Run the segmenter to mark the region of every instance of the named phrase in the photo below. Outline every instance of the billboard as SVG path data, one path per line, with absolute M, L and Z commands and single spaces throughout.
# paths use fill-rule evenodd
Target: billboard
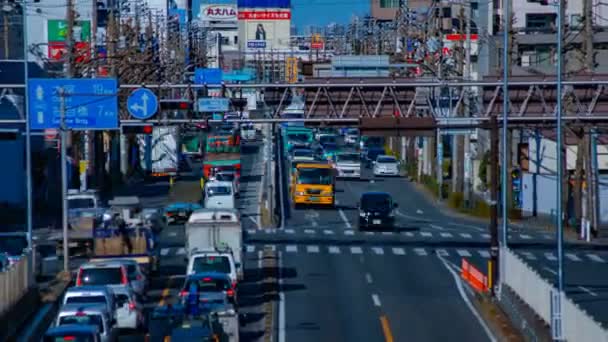
M 67 20 L 57 20 L 51 19 L 47 21 L 47 42 L 65 42 L 67 33 Z M 91 35 L 91 25 L 90 21 L 76 21 L 73 30 L 73 36 L 76 42 L 89 42 Z
M 242 43 L 244 49 L 289 49 L 291 25 L 291 10 L 240 10 L 238 14 L 239 20 L 239 39 Z
M 237 7 L 234 5 L 222 5 L 207 4 L 201 5 L 199 17 L 201 21 L 235 21 L 238 19 L 237 12 Z
M 291 8 L 290 0 L 238 0 L 237 3 L 239 8 Z

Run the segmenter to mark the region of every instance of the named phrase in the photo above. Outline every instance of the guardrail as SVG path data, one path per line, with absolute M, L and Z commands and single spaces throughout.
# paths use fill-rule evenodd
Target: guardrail
M 552 293 L 557 290 L 554 286 L 546 281 L 535 271 L 531 268 L 520 258 L 508 249 L 502 249 L 501 256 L 504 260 L 505 271 L 503 277 L 504 283 L 510 287 L 543 321 L 549 325 L 551 321 L 551 299 Z M 562 294 L 561 302 L 562 304 L 562 335 L 565 341 L 590 342 L 608 341 L 608 331 L 600 323 L 596 321 L 570 299 Z
M 17 303 L 28 290 L 30 286 L 29 263 L 30 253 L 28 253 L 23 255 L 18 262 L 8 267 L 8 269 L 0 274 L 0 316 L 6 313 L 11 307 Z

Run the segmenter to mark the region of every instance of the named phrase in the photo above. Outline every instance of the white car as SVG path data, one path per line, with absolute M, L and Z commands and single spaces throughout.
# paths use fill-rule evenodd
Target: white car
M 400 174 L 399 169 L 400 163 L 395 157 L 387 155 L 379 155 L 373 163 L 373 172 L 374 176 L 399 176 Z
M 346 133 L 344 137 L 344 140 L 345 144 L 352 145 L 357 145 L 359 141 L 359 130 L 357 129 L 349 129 Z
M 337 177 L 342 178 L 360 178 L 361 172 L 361 164 L 360 155 L 355 152 L 344 152 L 336 154 L 334 164 L 337 171 Z
M 210 181 L 205 184 L 205 191 L 204 208 L 231 209 L 235 209 L 235 198 L 233 186 L 233 182 L 219 181 Z
M 189 275 L 200 273 L 213 272 L 217 272 L 226 274 L 230 277 L 233 288 L 238 282 L 238 280 L 243 278 L 242 266 L 235 263 L 234 257 L 230 251 L 220 251 L 213 249 L 207 249 L 197 250 L 195 249 L 188 260 L 187 273 Z
M 236 171 L 223 170 L 222 171 L 218 171 L 214 176 L 209 179 L 212 181 L 219 181 L 232 182 L 232 185 L 234 190 L 235 196 L 239 196 L 240 185 L 239 176 L 238 178 Z
M 103 304 L 68 304 L 61 307 L 54 323 L 56 327 L 70 324 L 83 325 L 91 325 L 99 328 L 100 342 L 114 342 L 118 337 L 118 332 L 114 324 L 114 320 L 112 314 L 108 312 L 107 307 Z
M 127 271 L 128 277 L 129 282 L 134 292 L 139 296 L 144 296 L 148 286 L 148 281 L 146 276 L 143 272 L 139 264 L 135 260 L 129 259 L 120 259 L 125 266 Z
M 128 286 L 121 286 L 113 288 L 116 305 L 116 327 L 123 329 L 131 329 L 138 330 L 144 327 L 144 320 L 143 307 L 137 300 L 136 295 L 132 288 Z

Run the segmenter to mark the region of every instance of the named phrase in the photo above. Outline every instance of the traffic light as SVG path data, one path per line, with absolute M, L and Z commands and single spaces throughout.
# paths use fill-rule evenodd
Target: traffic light
M 152 134 L 153 130 L 153 125 L 123 125 L 122 128 L 123 134 Z
M 193 108 L 193 103 L 189 100 L 166 100 L 160 102 L 160 109 L 163 110 L 192 110 Z

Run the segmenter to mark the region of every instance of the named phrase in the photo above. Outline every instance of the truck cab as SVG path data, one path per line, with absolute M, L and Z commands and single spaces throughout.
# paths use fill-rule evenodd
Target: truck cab
M 204 208 L 231 209 L 235 208 L 235 190 L 233 187 L 233 182 L 225 181 L 210 181 L 205 184 L 204 195 Z

